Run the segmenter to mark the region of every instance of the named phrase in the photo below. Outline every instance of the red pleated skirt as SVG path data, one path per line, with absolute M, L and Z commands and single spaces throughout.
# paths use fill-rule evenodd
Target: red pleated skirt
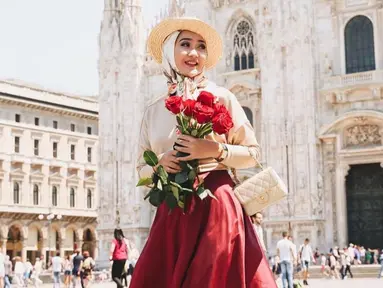
M 233 193 L 233 183 L 227 171 L 214 171 L 207 174 L 205 181 L 205 187 L 211 190 L 217 199 L 207 198 L 201 200 L 197 197 L 193 197 L 188 204 L 188 211 L 184 215 L 183 210 L 176 208 L 170 213 L 165 203 L 159 207 L 147 242 L 135 267 L 130 288 L 278 288 L 261 248 L 256 234 L 249 217 L 245 215 L 240 204 Z

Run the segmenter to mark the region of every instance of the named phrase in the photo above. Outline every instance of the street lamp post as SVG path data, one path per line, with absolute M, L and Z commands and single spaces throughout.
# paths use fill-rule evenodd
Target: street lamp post
M 45 215 L 44 214 L 40 214 L 38 217 L 38 219 L 42 221 L 44 218 L 48 221 L 47 222 L 46 226 L 48 230 L 48 246 L 49 256 L 51 256 L 51 225 L 54 220 L 60 220 L 62 219 L 62 215 L 60 214 L 49 213 Z M 46 259 L 46 264 L 48 264 L 48 259 Z M 46 257 L 46 255 L 43 256 Z M 57 239 L 56 240 L 57 242 Z

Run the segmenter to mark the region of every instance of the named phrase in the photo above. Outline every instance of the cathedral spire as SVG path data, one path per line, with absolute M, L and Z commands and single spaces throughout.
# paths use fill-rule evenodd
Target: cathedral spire
M 168 7 L 168 16 L 171 17 L 179 17 L 183 15 L 182 2 L 184 1 L 180 0 L 169 0 Z

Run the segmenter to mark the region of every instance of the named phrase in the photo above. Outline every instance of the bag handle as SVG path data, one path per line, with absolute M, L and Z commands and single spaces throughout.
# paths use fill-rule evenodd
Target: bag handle
M 263 166 L 261 164 L 258 160 L 253 148 L 254 147 L 247 147 L 249 152 L 249 153 L 252 157 L 256 163 L 256 166 L 254 167 L 258 167 L 257 166 L 261 168 L 261 170 L 264 170 Z M 238 177 L 237 174 L 237 172 L 235 168 L 232 168 L 230 169 L 233 175 L 234 180 L 235 184 L 235 185 L 239 185 L 241 182 Z

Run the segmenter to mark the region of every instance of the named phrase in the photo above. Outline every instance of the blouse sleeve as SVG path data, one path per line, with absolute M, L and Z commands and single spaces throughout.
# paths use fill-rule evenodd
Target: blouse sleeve
M 152 167 L 146 164 L 143 157 L 143 153 L 147 150 L 151 150 L 150 144 L 148 136 L 148 115 L 147 110 L 149 109 L 146 109 L 144 113 L 143 118 L 141 124 L 139 139 L 138 150 L 137 169 L 137 173 L 138 171 L 139 178 L 148 178 L 152 176 L 153 172 L 154 172 Z
M 260 158 L 260 147 L 255 136 L 255 132 L 248 119 L 243 109 L 236 98 L 231 92 L 227 91 L 229 95 L 225 100 L 225 104 L 233 119 L 234 127 L 228 132 L 227 139 L 228 156 L 221 162 L 228 167 L 238 169 L 244 169 L 257 166 L 258 164 L 250 154 L 249 149 L 251 149 L 258 162 Z
M 148 125 L 149 121 L 149 115 L 148 111 L 149 107 L 145 110 L 141 124 L 139 139 L 138 150 L 138 155 L 137 164 L 136 168 L 139 176 L 139 178 L 147 178 L 151 177 L 154 172 L 153 167 L 147 165 L 145 161 L 144 162 L 143 154 L 146 150 L 150 150 L 153 151 L 153 150 L 150 144 L 149 137 L 149 129 Z M 162 153 L 157 155 L 158 160 L 160 160 L 164 153 Z

